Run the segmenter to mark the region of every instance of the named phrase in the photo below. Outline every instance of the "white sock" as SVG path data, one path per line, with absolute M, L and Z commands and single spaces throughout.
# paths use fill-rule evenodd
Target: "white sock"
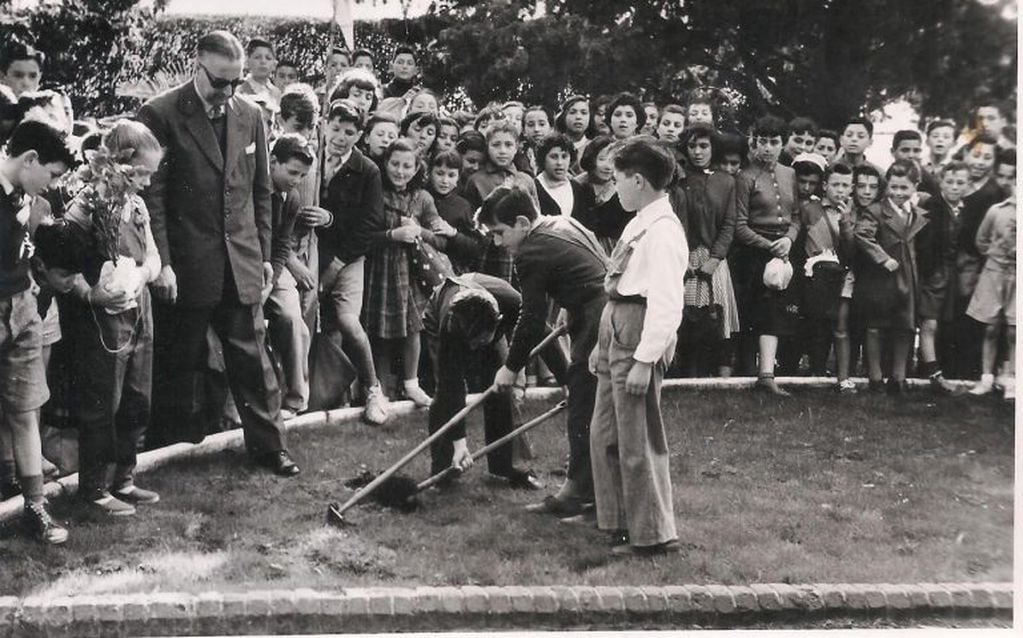
M 419 388 L 419 381 L 417 376 L 412 378 L 404 380 L 404 386 L 406 389 L 413 388 Z

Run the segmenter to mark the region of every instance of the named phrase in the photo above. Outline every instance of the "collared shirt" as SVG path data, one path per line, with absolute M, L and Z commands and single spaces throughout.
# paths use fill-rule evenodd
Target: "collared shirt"
M 204 98 L 200 90 L 197 80 L 193 80 L 194 87 L 206 114 L 209 119 L 213 119 L 225 115 L 227 106 L 234 99 L 233 95 L 226 104 L 217 106 L 210 103 Z
M 352 148 L 342 156 L 327 154 L 324 164 L 324 174 L 322 184 L 325 187 L 339 170 L 348 162 L 352 155 Z
M 1010 273 L 1015 273 L 1017 243 L 1016 236 L 1017 216 L 1015 196 L 991 207 L 987 212 L 981 223 L 976 236 L 977 248 L 986 259 L 984 268 L 988 270 L 998 270 Z
M 639 362 L 653 363 L 662 357 L 674 338 L 682 319 L 684 300 L 684 277 L 689 261 L 688 245 L 684 230 L 670 205 L 668 197 L 664 195 L 640 210 L 625 228 L 619 241 L 627 243 L 641 233 L 647 231 L 634 246 L 632 255 L 618 282 L 617 293 L 625 297 L 638 295 L 646 298 L 647 304 L 640 340 L 633 356 Z

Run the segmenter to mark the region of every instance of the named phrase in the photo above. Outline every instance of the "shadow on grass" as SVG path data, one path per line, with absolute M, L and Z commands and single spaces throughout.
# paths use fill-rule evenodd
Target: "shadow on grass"
M 405 515 L 365 504 L 347 513 L 356 526 L 340 531 L 323 526 L 326 505 L 352 495 L 342 484 L 364 466 L 380 472 L 425 436 L 425 411 L 399 420 L 384 430 L 348 423 L 292 433 L 289 443 L 304 471 L 297 479 L 279 479 L 251 466 L 243 453 L 231 451 L 172 464 L 139 479 L 142 485 L 159 491 L 164 500 L 127 520 L 97 520 L 76 503 L 58 499 L 54 513 L 71 524 L 72 539 L 62 548 L 41 547 L 10 529 L 1 532 L 0 593 L 16 595 L 270 588 L 400 585 L 612 584 L 981 581 L 1012 580 L 1013 418 L 1011 407 L 993 402 L 932 397 L 916 392 L 901 402 L 874 396 L 841 397 L 808 391 L 786 401 L 740 392 L 680 390 L 665 395 L 677 520 L 685 553 L 660 559 L 612 560 L 604 533 L 525 513 L 521 508 L 541 495 L 511 490 L 484 480 L 485 461 L 473 468 L 449 491 L 424 493 L 420 511 Z M 532 432 L 533 468 L 553 488 L 564 474 L 564 421 L 557 420 Z M 425 478 L 429 461 L 424 455 L 402 471 Z M 477 421 L 470 426 L 470 441 L 478 446 L 481 429 Z M 529 409 L 537 414 L 549 406 L 534 403 Z

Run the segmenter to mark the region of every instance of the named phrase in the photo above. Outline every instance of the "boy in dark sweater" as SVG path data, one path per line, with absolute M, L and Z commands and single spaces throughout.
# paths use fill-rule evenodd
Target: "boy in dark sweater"
M 383 424 L 387 418 L 387 402 L 377 377 L 369 339 L 360 321 L 363 297 L 365 255 L 369 248 L 371 232 L 383 232 L 383 204 L 380 171 L 373 161 L 363 156 L 356 146 L 363 133 L 363 119 L 357 105 L 342 99 L 332 105 L 326 119 L 324 135 L 323 188 L 321 203 L 334 217 L 331 223 L 317 228 L 319 247 L 321 306 L 328 326 L 341 332 L 366 394 L 365 421 L 374 424 Z
M 43 492 L 42 458 L 38 419 L 39 409 L 49 398 L 42 352 L 42 321 L 38 313 L 34 286 L 29 271 L 29 260 L 34 251 L 30 236 L 28 199 L 40 193 L 71 166 L 73 158 L 58 130 L 42 122 L 25 122 L 16 127 L 7 144 L 7 155 L 0 164 L 0 380 L 0 406 L 3 415 L 0 426 L 10 432 L 25 503 L 24 522 L 38 540 L 48 544 L 61 544 L 68 538 L 67 530 L 51 519 Z
M 484 202 L 479 219 L 491 232 L 496 246 L 506 248 L 513 257 L 522 296 L 522 305 L 506 361 L 494 377 L 494 384 L 499 390 L 512 388 L 519 370 L 525 366 L 530 350 L 544 337 L 548 308 L 548 297 L 566 311 L 572 350 L 567 377 L 569 400 L 567 424 L 570 460 L 567 479 L 558 494 L 530 507 L 530 511 L 573 517 L 582 513 L 585 505 L 593 501 L 593 484 L 589 450 L 589 427 L 595 400 L 596 378 L 587 368 L 589 355 L 595 346 L 601 313 L 608 296 L 603 287 L 607 258 L 597 239 L 576 220 L 565 216 L 540 217 L 530 193 L 521 189 L 501 186 L 494 190 Z
M 466 389 L 474 364 L 482 367 L 485 373 L 493 374 L 503 364 L 508 351 L 507 340 L 518 319 L 521 297 L 507 281 L 478 273 L 468 273 L 461 276 L 450 276 L 433 294 L 425 311 L 424 326 L 429 352 L 436 371 L 437 383 L 434 400 L 430 408 L 429 427 L 431 434 L 465 406 Z M 464 424 L 460 424 L 448 431 L 447 436 L 435 442 L 431 449 L 431 474 L 436 474 L 451 466 L 463 470 L 473 463 L 467 444 Z M 488 444 L 511 432 L 513 424 L 513 405 L 510 393 L 500 392 L 491 395 L 483 405 L 485 440 Z M 491 474 L 506 478 L 512 488 L 539 489 L 543 487 L 532 474 L 513 466 L 511 445 L 503 445 L 488 455 L 488 468 Z

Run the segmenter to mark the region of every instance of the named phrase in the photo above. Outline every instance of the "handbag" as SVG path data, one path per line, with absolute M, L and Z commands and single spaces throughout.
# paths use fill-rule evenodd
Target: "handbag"
M 811 277 L 806 280 L 804 291 L 802 310 L 807 317 L 814 319 L 837 319 L 840 299 L 846 276 L 846 269 L 839 263 L 832 261 L 819 261 L 813 265 Z
M 428 295 L 449 276 L 455 274 L 447 256 L 417 238 L 415 242 L 408 247 L 410 268 L 409 272 L 413 282 L 417 285 Z
M 313 335 L 310 349 L 309 370 L 309 395 L 308 406 L 309 410 L 327 410 L 336 408 L 343 404 L 350 387 L 357 375 L 355 368 L 342 349 L 342 337 L 339 331 L 333 330 L 326 332 L 318 332 Z

